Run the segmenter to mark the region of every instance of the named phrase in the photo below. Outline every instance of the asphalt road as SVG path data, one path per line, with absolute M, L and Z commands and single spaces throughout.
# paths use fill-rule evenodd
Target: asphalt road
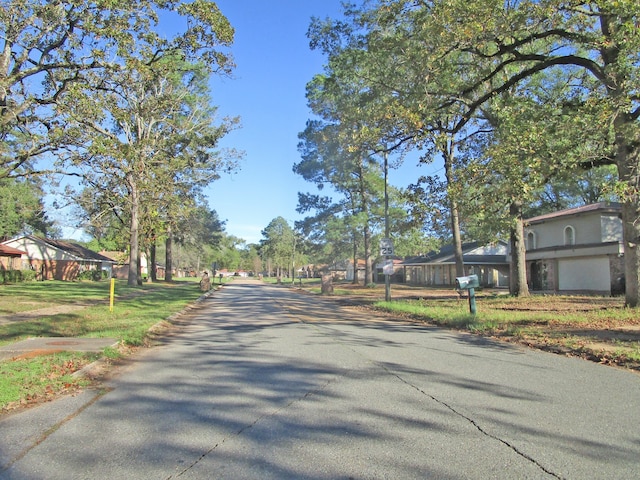
M 106 391 L 87 393 L 0 420 L 0 479 L 490 479 L 560 478 L 575 479 L 627 479 L 640 477 L 640 376 L 622 370 L 429 327 L 386 321 L 355 311 L 336 307 L 335 302 L 251 281 L 237 281 L 226 286 L 191 312 L 192 322 L 167 343 L 148 351 L 107 385 Z

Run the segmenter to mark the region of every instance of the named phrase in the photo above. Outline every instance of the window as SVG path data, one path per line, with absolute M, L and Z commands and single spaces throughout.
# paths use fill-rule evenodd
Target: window
M 567 245 L 574 245 L 575 243 L 575 231 L 574 227 L 570 226 L 566 226 L 564 230 L 564 244 Z
M 527 250 L 534 250 L 536 247 L 536 239 L 535 232 L 531 231 L 529 231 L 527 235 L 527 245 L 526 243 Z

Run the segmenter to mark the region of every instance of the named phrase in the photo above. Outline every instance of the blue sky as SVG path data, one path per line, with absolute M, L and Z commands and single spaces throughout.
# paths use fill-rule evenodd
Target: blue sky
M 309 191 L 314 187 L 292 172 L 293 164 L 299 161 L 297 136 L 311 115 L 305 100 L 305 85 L 316 74 L 321 72 L 324 59 L 319 53 L 310 50 L 306 33 L 312 16 L 323 18 L 340 16 L 341 0 L 217 0 L 218 6 L 235 28 L 236 34 L 232 51 L 237 66 L 232 79 L 212 79 L 213 102 L 219 106 L 219 115 L 240 115 L 242 128 L 233 132 L 223 140 L 222 145 L 242 150 L 246 153 L 237 174 L 225 176 L 211 185 L 207 190 L 210 205 L 226 223 L 227 232 L 254 244 L 260 240 L 262 231 L 272 219 L 281 216 L 291 223 L 302 217 L 296 213 L 297 191 Z
M 262 238 L 261 232 L 274 218 L 281 216 L 291 223 L 303 217 L 296 212 L 298 192 L 313 191 L 314 186 L 292 172 L 292 166 L 300 160 L 297 148 L 299 132 L 304 130 L 306 122 L 312 115 L 306 104 L 305 87 L 315 74 L 322 73 L 326 59 L 319 52 L 310 50 L 306 34 L 312 16 L 338 18 L 342 13 L 341 0 L 218 0 L 217 4 L 235 28 L 236 36 L 232 50 L 237 66 L 233 79 L 213 79 L 212 84 L 212 95 L 221 115 L 237 115 L 241 116 L 242 128 L 225 137 L 222 145 L 244 150 L 246 154 L 239 172 L 216 181 L 207 190 L 210 205 L 226 223 L 226 231 L 251 243 L 257 243 Z M 400 169 L 390 171 L 390 183 L 403 187 L 416 180 L 419 175 L 428 173 L 425 168 L 417 169 L 415 160 L 407 160 Z
M 312 17 L 325 18 L 339 18 L 342 12 L 341 0 L 217 0 L 218 5 L 235 29 L 235 40 L 231 49 L 237 67 L 232 78 L 214 77 L 211 82 L 213 103 L 219 107 L 218 114 L 222 116 L 240 116 L 242 127 L 223 139 L 221 146 L 241 150 L 245 153 L 238 172 L 215 181 L 205 191 L 211 209 L 216 210 L 221 220 L 226 220 L 226 233 L 242 238 L 248 243 L 257 243 L 262 237 L 261 232 L 274 218 L 281 216 L 292 224 L 303 217 L 295 211 L 299 192 L 314 191 L 314 186 L 293 173 L 292 166 L 300 160 L 297 149 L 298 133 L 304 130 L 306 122 L 312 115 L 306 104 L 305 87 L 315 74 L 321 73 L 326 59 L 319 52 L 310 50 L 306 34 Z M 402 188 L 415 181 L 419 176 L 435 169 L 417 168 L 416 161 L 407 160 L 400 169 L 390 171 L 389 182 Z M 65 235 L 74 238 L 82 233 L 65 225 Z

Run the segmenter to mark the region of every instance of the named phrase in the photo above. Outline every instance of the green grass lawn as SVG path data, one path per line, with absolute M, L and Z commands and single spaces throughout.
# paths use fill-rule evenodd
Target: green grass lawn
M 373 303 L 374 308 L 394 313 L 431 324 L 514 341 L 549 350 L 569 353 L 605 363 L 613 363 L 636 369 L 640 366 L 640 320 L 637 309 L 624 308 L 621 300 L 604 297 L 572 296 L 534 296 L 526 298 L 516 298 L 509 296 L 486 297 L 476 298 L 477 315 L 470 314 L 468 300 L 434 299 L 404 300 Z
M 0 285 L 0 315 L 5 315 L 42 308 L 55 305 L 67 305 L 82 302 L 109 301 L 110 281 L 90 282 L 75 282 L 45 281 L 43 282 L 29 282 L 14 284 Z M 117 292 L 118 296 L 138 291 L 138 287 L 130 287 L 123 281 L 117 281 Z
M 35 282 L 0 286 L 0 302 L 3 306 L 0 315 L 4 315 L 49 307 L 79 303 L 90 305 L 77 311 L 0 324 L 0 346 L 31 337 L 112 337 L 120 340 L 123 345 L 139 346 L 144 344 L 150 328 L 169 317 L 197 299 L 201 294 L 197 278 L 170 284 L 162 283 L 144 284 L 140 287 L 128 287 L 125 281 L 116 281 L 114 309 L 110 312 L 109 303 L 110 282 L 59 282 L 55 281 Z M 0 411 L 27 403 L 34 402 L 63 391 L 72 391 L 87 384 L 87 380 L 70 375 L 97 358 L 95 354 L 65 352 L 0 362 Z M 109 356 L 118 356 L 117 351 L 104 352 Z

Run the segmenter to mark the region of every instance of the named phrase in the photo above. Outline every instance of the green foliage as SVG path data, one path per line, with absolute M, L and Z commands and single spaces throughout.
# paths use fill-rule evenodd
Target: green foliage
M 335 198 L 308 193 L 299 193 L 297 212 L 312 214 L 296 224 L 309 240 L 309 249 L 316 263 L 329 263 L 364 257 L 367 265 L 365 272 L 367 282 L 372 280 L 372 271 L 369 267 L 376 254 L 372 246 L 377 236 L 383 234 L 385 220 L 384 201 L 384 155 L 374 147 L 362 143 L 351 134 L 358 128 L 367 129 L 365 119 L 354 120 L 351 124 L 345 115 L 335 119 L 336 110 L 349 94 L 338 89 L 327 90 L 325 84 L 317 78 L 308 86 L 308 97 L 317 114 L 324 117 L 324 121 L 317 120 L 309 121 L 304 132 L 299 134 L 300 142 L 298 146 L 302 160 L 294 165 L 293 170 L 320 189 L 329 184 L 336 193 Z M 395 234 L 405 229 L 406 215 L 398 189 L 388 186 L 389 204 L 390 233 Z M 367 132 L 369 140 L 375 138 L 372 131 Z
M 611 2 L 588 1 L 573 5 L 562 0 L 527 0 L 514 2 L 439 0 L 433 2 L 387 1 L 345 6 L 345 20 L 314 20 L 309 30 L 311 45 L 330 57 L 324 74 L 315 77 L 308 88 L 311 108 L 326 120 L 345 122 L 344 144 L 363 149 L 375 145 L 426 149 L 425 160 L 429 162 L 438 151 L 445 159 L 448 198 L 455 235 L 456 215 L 460 215 L 460 223 L 477 236 L 490 237 L 510 230 L 514 239 L 522 237 L 514 231 L 525 206 L 540 201 L 554 178 L 563 179 L 575 172 L 606 165 L 616 165 L 618 177 L 615 192 L 623 202 L 624 237 L 634 245 L 640 236 L 639 205 L 640 151 L 639 120 L 640 64 L 639 3 L 631 0 Z M 640 264 L 636 247 L 624 252 L 628 306 L 640 305 Z
M 296 243 L 297 239 L 295 232 L 283 217 L 275 217 L 262 232 L 263 239 L 260 242 L 260 251 L 263 259 L 267 264 L 267 271 L 275 273 L 278 277 L 288 272 L 293 276 L 291 269 L 295 260 Z
M 130 261 L 134 266 L 140 249 L 149 249 L 170 231 L 177 243 L 214 243 L 222 225 L 216 215 L 199 205 L 201 190 L 222 172 L 236 169 L 234 154 L 225 154 L 217 149 L 219 140 L 236 125 L 238 119 L 226 119 L 216 126 L 215 109 L 210 104 L 206 72 L 200 64 L 190 64 L 178 56 L 167 55 L 160 60 L 149 59 L 147 64 L 128 58 L 127 71 L 98 76 L 95 81 L 111 87 L 98 93 L 90 89 L 76 89 L 67 99 L 72 109 L 67 111 L 71 122 L 78 125 L 83 133 L 78 135 L 80 142 L 78 153 L 65 166 L 75 170 L 91 188 L 89 193 L 78 196 L 87 218 L 97 232 L 106 232 L 110 238 L 129 238 Z M 105 117 L 115 121 L 111 128 L 103 126 Z M 128 278 L 133 285 L 137 278 Z
M 67 93 L 90 79 L 92 72 L 114 68 L 122 73 L 123 58 L 139 55 L 145 52 L 154 52 L 154 58 L 160 61 L 165 53 L 179 51 L 188 59 L 200 61 L 208 70 L 227 74 L 234 64 L 226 50 L 233 39 L 233 29 L 214 2 L 203 0 L 183 4 L 175 1 L 145 0 L 134 2 L 120 1 L 104 2 L 97 6 L 92 3 L 71 1 L 49 2 L 41 0 L 9 0 L 0 11 L 0 31 L 4 32 L 0 77 L 0 105 L 3 105 L 0 126 L 0 178 L 36 173 L 34 161 L 73 142 L 77 129 L 65 127 L 57 109 Z M 184 22 L 187 28 L 171 37 L 166 37 L 163 33 L 164 22 L 175 25 Z M 42 77 L 43 83 L 29 80 Z
M 6 178 L 0 178 L 0 238 L 10 238 L 26 231 L 46 235 L 53 232 L 52 225 L 45 216 L 42 200 L 43 193 L 39 184 L 34 181 L 22 179 Z
M 78 273 L 78 281 L 97 281 L 101 280 L 105 277 L 106 273 L 98 270 L 85 270 L 85 271 Z
M 32 270 L 8 270 L 0 269 L 0 283 L 6 284 L 11 283 L 30 282 L 35 280 L 36 272 Z
M 394 238 L 394 249 L 397 255 L 403 257 L 421 255 L 437 250 L 441 246 L 441 242 L 437 238 L 426 235 L 421 228 L 413 228 L 404 232 L 399 236 Z
M 144 0 L 135 3 L 118 0 L 97 5 L 74 1 L 10 0 L 0 12 L 0 31 L 4 32 L 0 77 L 0 178 L 29 176 L 44 173 L 36 169 L 38 158 L 58 157 L 57 173 L 77 175 L 88 192 L 75 198 L 86 212 L 84 227 L 90 224 L 97 240 L 121 247 L 124 239 L 132 239 L 129 249 L 132 265 L 136 263 L 141 242 L 144 248 L 189 215 L 195 207 L 199 190 L 223 173 L 234 169 L 239 153 L 217 149 L 218 141 L 237 125 L 237 119 L 216 120 L 208 91 L 209 74 L 228 75 L 234 65 L 228 50 L 234 35 L 233 28 L 214 2 L 207 0 L 188 2 Z M 139 231 L 150 240 L 139 242 Z

